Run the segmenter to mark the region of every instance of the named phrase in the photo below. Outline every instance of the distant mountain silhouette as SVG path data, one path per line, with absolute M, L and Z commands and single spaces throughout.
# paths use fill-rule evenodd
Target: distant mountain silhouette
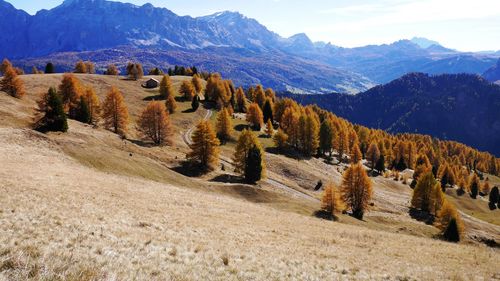
M 127 56 L 113 57 L 107 55 L 129 53 L 133 57 L 144 59 L 143 63 L 149 66 L 167 67 L 179 62 L 188 61 L 193 64 L 202 65 L 209 71 L 222 70 L 228 78 L 242 82 L 262 83 L 270 81 L 268 85 L 278 90 L 311 93 L 341 92 L 356 93 L 367 89 L 375 84 L 388 82 L 409 72 L 427 72 L 432 74 L 465 72 L 481 74 L 496 63 L 498 54 L 467 54 L 448 49 L 433 41 L 422 38 L 398 41 L 392 44 L 374 45 L 356 48 L 343 48 L 322 42 L 312 42 L 307 35 L 302 33 L 284 39 L 255 20 L 236 12 L 222 12 L 202 17 L 179 16 L 165 8 L 157 8 L 150 4 L 139 6 L 133 4 L 102 0 L 66 0 L 61 5 L 50 10 L 43 10 L 32 16 L 15 8 L 4 0 L 0 0 L 0 57 L 6 57 L 29 64 L 59 57 L 63 54 L 85 52 L 78 57 L 92 56 L 101 68 L 104 62 L 114 61 L 119 62 L 127 60 Z M 74 61 L 60 61 L 60 69 L 69 68 Z M 186 59 L 179 55 L 189 55 L 194 58 Z M 238 70 L 234 74 L 228 70 Z M 32 65 L 25 64 L 28 70 Z M 275 69 L 270 68 L 272 64 L 276 65 Z M 162 60 L 168 57 L 170 61 Z
M 478 76 L 468 74 L 444 75 L 432 76 L 420 73 L 410 73 L 385 85 L 377 86 L 356 96 L 335 94 L 325 95 L 310 95 L 292 96 L 302 103 L 307 104 L 315 103 L 353 122 L 373 128 L 379 128 L 394 133 L 408 132 L 413 133 L 428 134 L 442 139 L 458 141 L 475 147 L 482 150 L 486 150 L 500 156 L 500 86 L 493 84 Z
M 496 65 L 487 70 L 483 75 L 484 78 L 492 82 L 500 81 L 500 59 L 499 59 Z

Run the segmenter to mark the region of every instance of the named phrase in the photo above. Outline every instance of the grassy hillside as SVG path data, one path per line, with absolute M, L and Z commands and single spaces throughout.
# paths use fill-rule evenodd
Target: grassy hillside
M 183 134 L 208 114 L 204 107 L 195 113 L 182 112 L 190 106 L 188 102 L 179 102 L 179 111 L 171 116 L 175 128 L 174 143 L 171 147 L 151 147 L 139 140 L 134 127 L 126 141 L 105 130 L 70 121 L 68 133 L 40 134 L 29 129 L 35 110 L 35 99 L 49 87 L 58 85 L 62 75 L 27 75 L 22 77 L 27 89 L 27 95 L 21 101 L 0 93 L 0 204 L 0 280 L 41 279 L 91 280 L 126 279 L 153 280 L 270 280 L 376 279 L 462 280 L 499 278 L 495 265 L 500 255 L 499 250 L 477 244 L 487 239 L 500 241 L 498 223 L 493 217 L 476 216 L 484 201 L 472 201 L 457 206 L 471 217 L 463 217 L 467 229 L 465 242 L 458 244 L 445 243 L 433 238 L 439 232 L 436 228 L 414 220 L 407 214 L 412 189 L 399 181 L 381 177 L 373 178 L 375 192 L 372 207 L 362 222 L 342 214 L 338 223 L 315 218 L 312 213 L 320 208 L 321 193 L 313 190 L 318 181 L 339 183 L 345 166 L 329 165 L 320 159 L 298 160 L 271 153 L 266 154 L 268 178 L 257 186 L 243 185 L 233 171 L 230 159 L 234 148 L 234 142 L 221 148 L 224 168 L 199 177 L 189 177 L 182 164 L 189 149 L 183 138 Z M 140 88 L 141 81 L 129 81 L 121 78 L 95 75 L 78 75 L 82 82 L 94 86 L 101 100 L 113 84 L 123 92 L 133 120 L 137 117 L 155 91 Z M 176 88 L 187 77 L 173 77 Z M 269 139 L 261 138 L 266 147 L 271 144 Z M 236 127 L 244 125 L 244 121 L 234 121 Z

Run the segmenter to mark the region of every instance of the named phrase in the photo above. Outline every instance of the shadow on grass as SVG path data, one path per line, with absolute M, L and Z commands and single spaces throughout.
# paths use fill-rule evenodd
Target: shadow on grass
M 191 102 L 191 101 L 187 99 L 182 96 L 176 96 L 175 99 L 176 102 Z
M 206 168 L 202 168 L 199 164 L 188 161 L 185 161 L 180 164 L 180 166 L 174 167 L 172 170 L 178 173 L 188 177 L 198 177 L 203 175 L 209 172 Z
M 151 95 L 153 96 L 148 96 L 144 98 L 143 97 L 143 101 L 154 101 L 165 100 L 159 95 Z
M 234 128 L 236 131 L 241 132 L 246 129 L 250 129 L 250 126 L 245 124 L 239 124 L 234 127 Z
M 417 220 L 418 221 L 423 222 L 429 225 L 431 225 L 434 223 L 435 217 L 427 212 L 425 211 L 419 210 L 411 207 L 409 213 L 412 218 Z
M 323 220 L 338 221 L 339 219 L 339 218 L 331 213 L 324 210 L 318 210 L 313 213 L 313 214 L 316 218 L 325 219 Z
M 268 147 L 264 150 L 268 153 L 269 153 L 277 155 L 282 155 L 288 158 L 294 159 L 298 161 L 303 160 L 307 160 L 313 158 L 311 157 L 306 157 L 304 156 L 300 153 L 296 151 L 289 149 L 285 149 L 279 150 L 278 148 L 274 147 Z
M 184 113 L 193 113 L 196 111 L 191 108 L 190 108 L 188 109 L 187 109 L 181 112 Z
M 215 182 L 223 183 L 240 184 L 246 184 L 246 183 L 243 178 L 238 176 L 227 174 L 221 174 L 223 175 L 219 175 L 211 179 L 210 181 Z

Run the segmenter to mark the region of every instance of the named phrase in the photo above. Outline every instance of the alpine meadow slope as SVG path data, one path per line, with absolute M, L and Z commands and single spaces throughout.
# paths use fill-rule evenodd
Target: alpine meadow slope
M 234 140 L 221 147 L 221 168 L 195 178 L 182 165 L 189 148 L 183 138 L 186 131 L 196 125 L 200 119 L 210 118 L 211 108 L 202 106 L 195 112 L 190 111 L 191 103 L 180 98 L 177 93 L 178 111 L 170 115 L 174 133 L 171 146 L 158 147 L 142 140 L 133 122 L 137 121 L 142 110 L 158 92 L 140 86 L 147 80 L 159 76 L 149 76 L 136 81 L 117 76 L 75 74 L 81 82 L 96 89 L 97 96 L 102 100 L 113 86 L 122 92 L 130 114 L 131 124 L 127 138 L 123 138 L 101 127 L 68 120 L 69 132 L 42 134 L 30 129 L 37 107 L 36 102 L 48 87 L 58 85 L 63 78 L 62 74 L 20 75 L 27 91 L 27 95 L 20 100 L 0 92 L 0 178 L 0 280 L 42 280 L 46 279 L 101 280 L 117 279 L 152 280 L 279 280 L 368 279 L 372 280 L 431 279 L 449 280 L 482 278 L 491 280 L 498 276 L 494 266 L 499 254 L 497 249 L 484 246 L 483 241 L 499 241 L 498 220 L 493 218 L 489 223 L 476 218 L 478 214 L 489 215 L 491 211 L 477 208 L 486 204 L 482 199 L 468 202 L 468 208 L 477 215 L 464 217 L 466 228 L 463 242 L 456 244 L 435 239 L 438 229 L 410 217 L 408 204 L 412 191 L 406 182 L 380 176 L 372 178 L 374 191 L 372 205 L 362 221 L 340 213 L 338 222 L 315 218 L 312 214 L 320 208 L 321 191 L 313 191 L 319 180 L 339 184 L 347 164 L 330 164 L 320 158 L 298 159 L 266 151 L 267 180 L 251 186 L 240 182 L 230 159 L 235 145 Z M 184 81 L 190 81 L 190 77 L 172 76 L 172 87 L 176 94 Z M 270 150 L 269 138 L 257 132 L 251 132 Z M 235 138 L 243 122 L 232 117 Z M 463 263 L 475 265 L 464 268 Z

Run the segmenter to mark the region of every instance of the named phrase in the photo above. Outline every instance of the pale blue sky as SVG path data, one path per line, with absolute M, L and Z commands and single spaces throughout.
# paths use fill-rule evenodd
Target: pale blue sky
M 373 44 L 389 43 L 401 39 L 408 39 L 415 36 L 424 37 L 438 41 L 445 46 L 464 51 L 500 50 L 500 0 L 494 0 L 338 0 L 197 0 L 121 0 L 139 5 L 149 2 L 156 6 L 165 7 L 180 15 L 201 16 L 224 10 L 238 11 L 247 16 L 256 19 L 270 29 L 285 37 L 305 31 L 313 41 L 327 41 L 339 46 L 352 47 Z M 60 4 L 63 0 L 6 0 L 15 6 L 32 14 L 43 8 L 51 8 Z

